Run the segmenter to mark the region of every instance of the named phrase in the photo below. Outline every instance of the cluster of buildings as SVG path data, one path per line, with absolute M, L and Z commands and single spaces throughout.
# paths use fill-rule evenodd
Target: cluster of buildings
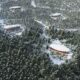
M 14 24 L 10 24 L 6 23 L 5 19 L 0 19 L 0 30 L 6 34 L 7 34 L 12 37 L 15 36 L 21 36 L 22 34 L 25 30 L 25 26 L 22 24 L 16 24 L 16 23 Z M 27 10 L 22 6 L 17 5 L 13 5 L 8 8 L 9 10 L 9 12 L 17 14 L 15 13 L 17 12 L 23 12 Z M 18 0 L 13 0 L 16 2 Z M 4 3 L 6 3 L 5 1 Z M 8 1 L 7 0 L 7 2 L 8 2 Z
M 48 50 L 49 48 L 49 52 L 50 50 L 52 54 L 54 54 L 58 55 L 62 57 L 65 57 L 65 59 L 71 59 L 72 57 L 72 53 L 70 49 L 60 42 L 60 40 L 53 40 L 51 44 L 50 43 Z M 21 24 L 14 24 L 6 25 L 8 24 L 5 24 L 1 25 L 1 30 L 5 33 L 11 36 L 11 37 L 16 36 L 21 36 L 22 34 L 25 30 L 25 26 L 24 26 Z M 26 9 L 22 6 L 12 6 L 8 8 L 10 9 L 9 10 L 13 13 L 16 13 L 14 12 L 19 11 L 24 12 L 25 10 Z M 53 20 L 57 20 L 61 18 L 63 20 L 64 20 L 68 17 L 64 17 L 61 13 L 52 13 L 51 15 L 50 13 L 50 16 Z M 45 27 L 45 29 L 49 29 L 49 26 L 48 26 L 42 23 L 44 22 L 36 20 L 35 21 Z M 33 0 L 32 0 L 31 5 L 34 7 L 36 7 L 35 1 Z

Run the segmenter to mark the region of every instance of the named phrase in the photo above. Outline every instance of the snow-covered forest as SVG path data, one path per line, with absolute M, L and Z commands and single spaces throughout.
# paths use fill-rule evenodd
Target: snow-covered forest
M 80 1 L 78 0 L 0 0 L 0 80 L 80 80 Z

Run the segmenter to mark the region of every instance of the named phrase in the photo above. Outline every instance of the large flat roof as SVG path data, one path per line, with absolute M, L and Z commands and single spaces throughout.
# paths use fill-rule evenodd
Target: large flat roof
M 58 40 L 54 40 L 50 45 L 49 47 L 53 49 L 54 50 L 60 51 L 63 52 L 70 52 L 70 49 L 68 48 L 64 45 Z

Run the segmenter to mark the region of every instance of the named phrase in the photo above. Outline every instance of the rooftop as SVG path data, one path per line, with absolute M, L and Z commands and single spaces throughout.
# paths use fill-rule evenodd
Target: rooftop
M 19 24 L 16 24 L 12 25 L 4 25 L 4 29 L 14 28 L 17 27 L 21 27 L 21 25 Z
M 13 6 L 8 9 L 11 9 L 22 8 L 20 7 L 22 6 Z
M 18 36 L 22 35 L 23 31 L 24 33 L 25 27 L 20 24 L 15 24 L 13 25 L 4 25 L 3 28 L 5 33 L 8 34 L 13 37 L 14 36 Z
M 55 16 L 61 16 L 63 14 L 59 13 L 53 13 L 49 16 L 57 17 Z
M 68 48 L 64 45 L 58 40 L 54 40 L 50 45 L 49 47 L 55 50 L 63 52 L 70 52 L 70 49 Z

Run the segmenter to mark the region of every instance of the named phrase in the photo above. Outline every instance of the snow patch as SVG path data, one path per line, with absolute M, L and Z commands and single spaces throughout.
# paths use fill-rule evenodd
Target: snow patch
M 49 9 L 51 8 L 49 6 L 37 5 L 35 2 L 35 0 L 31 0 L 31 4 L 34 8 L 38 7 L 37 8 Z
M 51 8 L 48 6 L 37 6 L 38 8 L 49 9 Z
M 47 22 L 46 24 L 39 20 L 34 19 L 36 20 L 35 21 L 43 26 L 47 29 L 49 29 L 49 28 L 50 24 L 49 26 Z
M 49 54 L 49 57 L 52 62 L 53 63 L 59 65 L 63 64 L 64 63 L 66 62 L 63 60 L 58 59 L 60 58 L 53 58 L 53 56 Z
M 4 20 L 2 19 L 0 19 L 0 25 L 4 25 Z
M 35 1 L 33 0 L 31 1 L 31 5 L 35 8 L 37 7 Z

